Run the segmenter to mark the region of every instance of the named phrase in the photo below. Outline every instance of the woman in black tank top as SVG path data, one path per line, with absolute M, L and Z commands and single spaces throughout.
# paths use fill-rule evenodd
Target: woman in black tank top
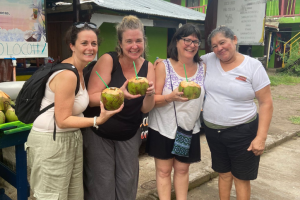
M 141 139 L 139 128 L 142 121 L 142 117 L 143 113 L 148 113 L 154 106 L 154 87 L 155 75 L 153 65 L 142 57 L 145 46 L 145 38 L 143 25 L 139 19 L 133 16 L 125 16 L 117 28 L 118 40 L 117 52 L 110 52 L 101 56 L 95 65 L 91 73 L 87 87 L 90 99 L 89 108 L 84 112 L 85 116 L 99 116 L 100 110 L 99 103 L 101 93 L 106 87 L 96 74 L 96 70 L 109 87 L 118 87 L 123 91 L 125 97 L 123 110 L 113 116 L 97 129 L 91 127 L 83 130 L 84 152 L 84 178 L 85 198 L 90 200 L 101 199 L 105 196 L 106 200 L 125 199 L 135 199 L 137 189 L 138 177 L 138 156 Z M 149 82 L 149 87 L 145 96 L 129 94 L 126 88 L 128 83 L 128 79 L 135 77 L 134 61 L 138 76 L 147 78 Z

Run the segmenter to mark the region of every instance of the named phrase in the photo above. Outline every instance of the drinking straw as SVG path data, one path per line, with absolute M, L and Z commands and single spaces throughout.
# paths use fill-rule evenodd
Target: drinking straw
M 185 64 L 183 64 L 185 73 L 186 79 L 187 83 L 188 81 L 187 75 L 186 71 Z
M 108 89 L 109 87 L 107 85 L 98 73 L 96 70 L 96 73 L 105 85 Z
M 138 77 L 136 69 L 135 62 L 133 60 L 133 63 L 135 71 L 136 76 L 136 80 L 138 80 Z

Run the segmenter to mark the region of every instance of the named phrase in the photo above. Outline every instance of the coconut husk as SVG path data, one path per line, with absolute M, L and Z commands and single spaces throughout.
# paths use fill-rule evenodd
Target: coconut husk
M 4 92 L 0 90 L 0 110 L 5 111 L 6 109 L 7 102 L 9 105 L 11 101 L 9 94 L 8 96 L 5 92 Z

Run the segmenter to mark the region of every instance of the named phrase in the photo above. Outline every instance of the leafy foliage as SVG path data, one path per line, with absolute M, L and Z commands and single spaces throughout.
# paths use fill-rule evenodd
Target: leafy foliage
M 291 50 L 291 53 L 285 56 L 284 60 L 285 64 L 285 67 L 283 68 L 278 69 L 277 72 L 278 72 L 290 75 L 299 76 L 300 76 L 300 53 L 299 44 L 297 41 L 293 46 Z M 283 60 L 283 54 L 279 52 L 278 53 L 281 57 Z

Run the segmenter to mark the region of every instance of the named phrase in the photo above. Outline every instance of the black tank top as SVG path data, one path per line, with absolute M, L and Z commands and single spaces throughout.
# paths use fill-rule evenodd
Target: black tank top
M 105 122 L 105 123 L 99 126 L 98 130 L 93 127 L 92 126 L 92 130 L 98 135 L 104 138 L 114 140 L 122 141 L 127 140 L 133 137 L 138 129 L 142 121 L 143 114 L 141 111 L 142 103 L 143 105 L 144 95 L 135 99 L 128 100 L 124 98 L 124 107 L 121 112 L 116 114 Z M 124 83 L 126 79 L 124 75 L 116 52 L 110 52 L 108 53 L 113 59 L 113 68 L 111 76 L 111 80 L 108 86 L 111 87 L 116 87 L 120 88 Z M 89 107 L 85 110 L 84 115 L 86 117 L 90 117 L 99 116 L 100 111 L 100 107 Z M 138 76 L 143 77 L 147 77 L 148 69 L 148 61 L 145 60 L 139 72 L 138 71 Z

